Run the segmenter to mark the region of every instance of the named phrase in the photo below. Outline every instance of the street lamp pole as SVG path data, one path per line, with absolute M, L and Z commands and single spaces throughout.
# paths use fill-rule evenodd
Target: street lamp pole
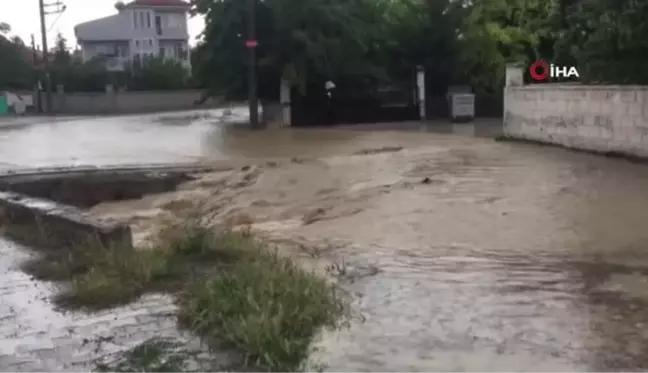
M 248 73 L 249 107 L 249 113 L 250 123 L 252 128 L 259 128 L 258 108 L 257 85 L 256 62 L 256 49 L 257 45 L 256 34 L 256 0 L 247 0 L 248 24 L 248 33 L 246 45 L 248 49 Z

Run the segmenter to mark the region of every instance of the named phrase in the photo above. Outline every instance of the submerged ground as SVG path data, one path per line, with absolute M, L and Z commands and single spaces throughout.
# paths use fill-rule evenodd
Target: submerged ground
M 182 218 L 198 209 L 232 225 L 248 225 L 274 238 L 301 242 L 320 258 L 303 263 L 321 269 L 334 263 L 340 285 L 351 293 L 356 314 L 350 328 L 321 334 L 316 343 L 319 351 L 312 357 L 334 371 L 492 371 L 587 371 L 648 369 L 644 352 L 648 347 L 648 250 L 648 229 L 648 166 L 547 147 L 495 142 L 491 139 L 420 132 L 313 130 L 250 133 L 191 127 L 207 141 L 189 153 L 205 160 L 224 157 L 253 159 L 248 168 L 206 175 L 174 192 L 137 201 L 102 204 L 94 208 L 92 213 L 131 222 L 139 242 L 144 242 L 161 220 Z M 97 319 L 67 318 L 51 312 L 45 302 L 26 298 L 45 285 L 31 282 L 9 264 L 18 262 L 18 248 L 0 244 L 4 272 L 2 300 L 5 308 L 0 346 L 19 343 L 24 353 L 49 349 L 46 344 L 81 343 L 87 334 L 110 336 L 117 321 L 105 319 L 101 332 L 82 331 L 84 325 L 96 325 Z M 50 347 L 51 370 L 72 369 L 64 364 L 76 355 Z M 3 349 L 0 364 L 3 369 L 30 370 L 27 365 L 13 365 Z M 181 153 L 192 147 L 178 141 L 174 150 Z M 115 348 L 129 345 L 118 338 L 111 341 Z M 60 336 L 65 328 L 75 328 L 71 337 Z M 116 312 L 115 319 L 127 319 L 123 312 Z M 26 332 L 20 325 L 33 326 Z

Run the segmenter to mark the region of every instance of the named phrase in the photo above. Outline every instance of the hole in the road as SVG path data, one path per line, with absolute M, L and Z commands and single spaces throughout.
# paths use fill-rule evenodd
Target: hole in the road
M 138 199 L 145 195 L 156 194 L 173 191 L 181 184 L 195 179 L 189 172 L 173 172 L 125 171 L 124 172 L 70 173 L 64 173 L 54 176 L 37 176 L 16 177 L 7 182 L 0 181 L 0 190 L 4 189 L 34 197 L 51 200 L 63 204 L 84 208 L 89 208 L 103 202 Z
M 198 171 L 188 170 L 154 171 L 145 168 L 137 170 L 98 170 L 94 172 L 72 170 L 65 172 L 14 175 L 0 179 L 0 208 L 3 216 L 2 233 L 26 244 L 43 245 L 64 245 L 98 239 L 105 246 L 131 243 L 132 237 L 129 224 L 106 221 L 87 214 L 83 210 L 104 202 L 131 200 L 140 199 L 146 195 L 163 193 L 175 190 L 182 183 L 196 179 L 195 175 Z

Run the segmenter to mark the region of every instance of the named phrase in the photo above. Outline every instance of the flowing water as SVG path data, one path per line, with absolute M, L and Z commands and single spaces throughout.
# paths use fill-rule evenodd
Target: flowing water
M 356 305 L 367 319 L 343 332 L 325 335 L 319 356 L 332 370 L 429 371 L 573 371 L 629 370 L 648 368 L 645 352 L 648 347 L 648 233 L 644 226 L 648 218 L 648 167 L 553 149 L 516 145 L 475 143 L 465 147 L 449 145 L 445 151 L 403 157 L 403 162 L 385 160 L 375 167 L 382 169 L 398 164 L 402 177 L 430 178 L 431 182 L 386 194 L 362 214 L 313 227 L 300 234 L 341 238 L 353 244 L 337 253 L 352 265 L 376 267 L 380 272 L 347 285 L 356 295 Z
M 288 130 L 250 133 L 233 129 L 205 129 L 196 152 L 202 156 L 243 158 L 302 157 L 247 169 L 211 175 L 185 186 L 181 191 L 134 202 L 107 203 L 96 207 L 94 214 L 120 216 L 142 230 L 151 227 L 143 222 L 163 214 L 182 214 L 192 203 L 202 205 L 224 219 L 243 216 L 269 234 L 317 246 L 322 260 L 343 263 L 339 284 L 350 292 L 356 315 L 348 328 L 324 332 L 317 339 L 312 359 L 333 371 L 571 371 L 648 370 L 648 232 L 648 166 L 548 147 L 495 142 L 491 139 L 415 132 L 324 130 Z M 188 149 L 179 139 L 176 149 Z
M 291 161 L 217 175 L 186 186 L 184 191 L 142 202 L 138 221 L 159 212 L 194 201 L 213 208 L 223 219 L 241 216 L 269 234 L 320 247 L 321 257 L 343 264 L 341 285 L 351 293 L 354 310 L 359 313 L 349 328 L 321 334 L 312 359 L 335 371 L 590 371 L 648 369 L 648 246 L 648 166 L 553 148 L 497 142 L 487 139 L 422 133 L 311 131 L 270 134 L 248 134 L 229 145 L 261 153 L 269 147 L 282 154 L 290 148 L 318 156 L 328 150 L 329 157 Z M 127 203 L 101 206 L 95 212 L 133 214 Z

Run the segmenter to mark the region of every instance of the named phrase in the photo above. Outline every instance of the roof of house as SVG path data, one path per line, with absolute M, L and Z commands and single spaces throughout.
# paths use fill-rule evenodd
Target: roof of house
M 132 6 L 171 6 L 178 7 L 176 6 L 184 7 L 188 7 L 191 5 L 187 1 L 179 0 L 134 0 L 126 5 L 127 7 Z
M 77 39 L 82 40 L 104 41 L 109 40 L 127 40 L 131 38 L 127 31 L 119 27 L 119 23 L 116 22 L 120 19 L 118 14 L 109 16 L 89 21 L 77 25 L 74 29 Z

